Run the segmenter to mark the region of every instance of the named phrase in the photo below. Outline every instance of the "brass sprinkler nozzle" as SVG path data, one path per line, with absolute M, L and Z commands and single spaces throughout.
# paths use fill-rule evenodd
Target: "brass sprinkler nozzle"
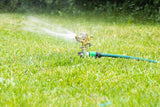
M 75 38 L 76 40 L 82 44 L 82 48 L 81 46 L 82 49 L 86 49 L 88 44 L 88 46 L 91 46 L 91 44 L 90 40 L 94 37 L 92 36 L 88 36 L 87 33 L 81 33 L 81 35 L 80 36 L 76 35 Z
M 75 38 L 78 42 L 79 42 L 83 45 L 80 47 L 82 50 L 82 51 L 78 53 L 81 57 L 82 56 L 88 54 L 88 52 L 86 50 L 88 45 L 90 47 L 91 46 L 91 42 L 89 41 L 94 37 L 92 36 L 88 36 L 87 33 L 81 33 L 81 35 L 80 36 L 76 35 Z

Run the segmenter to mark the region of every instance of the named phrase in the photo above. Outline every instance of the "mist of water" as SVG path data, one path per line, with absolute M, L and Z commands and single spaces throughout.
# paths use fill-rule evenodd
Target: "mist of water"
M 26 23 L 25 22 L 26 27 L 25 25 L 24 30 L 30 31 L 31 32 L 40 33 L 44 33 L 54 37 L 56 37 L 56 36 L 68 39 L 74 39 L 76 35 L 75 33 L 71 31 L 61 27 L 58 25 L 54 24 L 50 24 L 35 17 L 29 16 L 31 17 L 26 18 L 28 19 Z

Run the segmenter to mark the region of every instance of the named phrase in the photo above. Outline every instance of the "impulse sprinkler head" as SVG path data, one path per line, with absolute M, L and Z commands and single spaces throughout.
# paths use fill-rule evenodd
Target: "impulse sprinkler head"
M 81 57 L 85 55 L 88 55 L 88 52 L 86 51 L 87 47 L 90 47 L 91 46 L 91 42 L 90 41 L 93 37 L 92 36 L 88 36 L 87 33 L 81 33 L 80 35 L 76 35 L 75 38 L 76 40 L 82 44 L 82 46 L 80 47 L 82 51 L 77 53 L 79 54 L 80 58 Z

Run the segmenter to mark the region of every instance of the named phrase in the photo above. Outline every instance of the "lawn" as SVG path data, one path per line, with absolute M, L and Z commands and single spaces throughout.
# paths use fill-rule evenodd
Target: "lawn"
M 39 14 L 35 15 L 29 14 L 17 14 L 1 13 L 0 16 L 0 106 L 19 106 L 23 107 L 27 106 L 53 106 L 57 107 L 66 106 L 70 106 L 74 107 L 81 106 L 124 106 L 145 106 L 160 106 L 160 63 L 151 63 L 143 61 L 115 58 L 80 58 L 78 55 L 80 44 L 73 40 L 69 40 L 53 36 L 47 34 L 28 31 L 22 28 L 27 21 L 27 16 L 33 16 L 45 21 L 50 24 L 53 23 L 79 34 L 81 32 L 86 32 L 94 37 L 92 41 L 93 46 L 87 51 L 99 51 L 102 53 L 121 54 L 160 61 L 160 23 L 153 23 L 142 20 L 135 19 L 129 16 L 123 17 L 117 17 L 109 15 L 94 16 L 81 15 L 83 16 L 61 15 L 55 15 Z

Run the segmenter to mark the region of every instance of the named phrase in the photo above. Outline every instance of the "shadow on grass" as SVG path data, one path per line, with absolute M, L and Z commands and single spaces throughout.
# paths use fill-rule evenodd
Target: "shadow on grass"
M 41 55 L 36 57 L 40 60 L 39 61 L 43 62 L 42 63 L 43 68 L 44 67 L 51 68 L 61 66 L 70 66 L 78 64 L 82 62 L 82 61 L 79 57 L 78 55 L 74 55 L 71 53 L 53 53 L 49 55 L 44 56 L 46 55 Z

